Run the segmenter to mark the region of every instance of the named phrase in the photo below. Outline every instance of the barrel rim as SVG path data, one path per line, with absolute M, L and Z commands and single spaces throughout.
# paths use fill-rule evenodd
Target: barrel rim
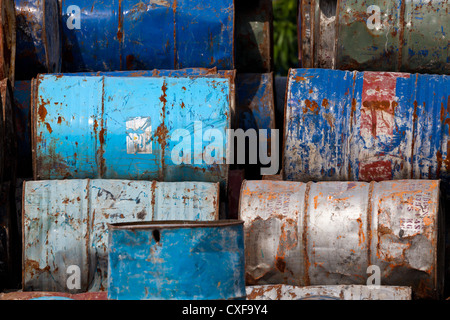
M 179 220 L 154 221 L 140 222 L 127 222 L 107 224 L 109 230 L 134 230 L 157 229 L 168 229 L 191 228 L 220 227 L 241 225 L 245 224 L 243 220 L 235 219 L 223 219 L 225 220 L 207 221 L 201 221 Z

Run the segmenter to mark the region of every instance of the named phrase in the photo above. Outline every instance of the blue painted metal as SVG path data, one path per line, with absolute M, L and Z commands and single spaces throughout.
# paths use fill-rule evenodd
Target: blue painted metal
M 187 182 L 174 183 L 143 181 L 111 180 L 84 180 L 71 179 L 67 180 L 32 181 L 25 182 L 24 194 L 23 223 L 23 288 L 27 291 L 46 291 L 73 292 L 66 286 L 68 266 L 80 267 L 80 288 L 75 292 L 96 291 L 103 291 L 107 289 L 107 277 L 108 223 L 174 220 L 211 221 L 219 219 L 219 185 L 215 183 Z
M 60 13 L 58 4 L 58 0 L 15 0 L 16 23 L 17 27 L 16 70 L 16 79 L 23 80 L 29 80 L 34 77 L 39 73 L 51 73 L 60 72 L 61 68 L 61 56 L 62 49 L 60 19 Z
M 67 72 L 128 70 L 173 69 L 195 67 L 217 67 L 221 69 L 234 69 L 234 0 L 222 0 L 213 2 L 178 0 L 153 0 L 149 1 L 123 0 L 102 1 L 94 2 L 86 0 L 79 1 L 61 0 L 63 35 L 63 70 Z M 78 18 L 79 26 L 74 18 Z
M 237 74 L 236 79 L 237 112 L 238 114 L 238 127 L 244 130 L 253 129 L 257 130 L 262 129 L 275 129 L 275 114 L 274 97 L 273 74 L 271 73 L 258 74 L 254 73 L 249 73 L 247 74 Z
M 75 300 L 70 298 L 58 296 L 43 296 L 45 297 L 41 297 L 30 299 L 30 301 L 44 301 L 65 300 Z
M 171 70 L 165 69 L 143 70 L 124 71 L 92 72 L 84 72 L 70 73 L 56 74 L 54 75 L 73 76 L 97 76 L 120 77 L 160 77 L 164 76 L 169 77 L 179 77 L 198 76 L 213 75 L 217 75 L 217 68 L 184 68 L 186 69 Z
M 27 178 L 32 177 L 32 163 L 31 140 L 31 132 L 30 128 L 31 116 L 30 110 L 31 104 L 31 81 L 16 81 L 14 88 L 14 107 L 15 127 L 17 143 L 17 149 L 18 153 L 17 164 L 18 169 L 17 176 L 23 178 Z
M 448 144 L 449 139 L 450 107 L 450 76 L 380 72 L 356 72 L 320 69 L 292 69 L 289 75 L 285 121 L 284 176 L 287 180 L 309 181 L 314 180 L 359 180 L 363 181 L 418 178 L 431 179 L 442 178 L 445 184 L 449 183 L 450 166 Z
M 244 272 L 244 239 L 243 222 L 236 220 L 222 220 L 215 222 L 194 222 L 172 221 L 141 224 L 114 224 L 109 227 L 108 299 L 119 300 L 171 300 L 246 299 Z M 144 271 L 136 273 L 136 269 Z
M 42 75 L 36 81 L 36 96 L 32 110 L 34 156 L 33 157 L 35 179 L 90 178 L 155 180 L 164 181 L 193 181 L 220 182 L 225 186 L 227 181 L 228 167 L 225 160 L 226 154 L 225 150 L 227 139 L 226 131 L 230 126 L 230 106 L 234 96 L 230 78 L 226 77 L 139 77 L 90 77 Z M 211 153 L 207 148 L 212 142 L 202 140 L 211 128 L 223 141 L 216 141 L 218 148 L 222 148 L 222 153 L 218 152 L 212 156 L 220 163 L 208 164 L 203 156 Z M 175 151 L 179 146 L 181 138 L 175 136 L 184 128 L 183 142 L 189 144 L 183 151 L 183 156 Z M 187 158 L 186 153 L 191 153 L 191 159 Z

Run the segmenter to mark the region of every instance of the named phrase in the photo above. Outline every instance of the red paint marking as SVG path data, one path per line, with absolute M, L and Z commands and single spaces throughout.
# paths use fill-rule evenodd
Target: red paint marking
M 365 163 L 363 162 L 359 164 L 359 180 L 364 181 L 370 182 L 371 181 L 375 181 L 392 180 L 392 165 L 391 161 L 375 161 L 373 162 L 369 162 Z

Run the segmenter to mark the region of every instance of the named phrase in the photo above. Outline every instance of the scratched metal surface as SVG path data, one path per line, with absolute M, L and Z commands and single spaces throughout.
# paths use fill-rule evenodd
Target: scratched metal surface
M 444 263 L 443 217 L 439 207 L 440 201 L 439 180 L 401 180 L 380 182 L 326 182 L 312 183 L 272 181 L 246 181 L 242 187 L 239 218 L 244 220 L 246 251 L 246 281 L 247 285 L 282 284 L 301 286 L 347 284 L 366 284 L 368 266 L 375 265 L 380 268 L 381 285 L 412 286 L 414 298 L 438 298 L 442 295 Z
M 230 106 L 234 96 L 231 86 L 232 79 L 225 77 L 197 77 L 193 79 L 186 77 L 173 78 L 169 77 L 89 77 L 42 75 L 35 82 L 34 90 L 36 95 L 32 109 L 32 123 L 34 127 L 32 134 L 34 175 L 38 179 L 85 178 L 129 179 L 169 181 L 192 181 L 221 182 L 225 188 L 228 174 L 228 166 L 225 162 L 226 129 L 230 128 Z M 208 155 L 204 148 L 211 143 L 202 141 L 202 135 L 209 129 L 213 129 L 222 135 L 222 153 L 215 154 L 220 163 L 207 164 L 204 155 Z M 191 159 L 173 152 L 180 141 L 171 139 L 178 129 L 186 129 L 190 134 L 190 146 L 186 146 L 191 155 Z M 194 126 L 196 121 L 196 136 L 194 136 Z M 186 163 L 178 165 L 177 161 Z
M 411 288 L 403 286 L 383 286 L 375 287 L 359 285 L 339 285 L 317 286 L 310 286 L 304 287 L 279 284 L 277 285 L 246 286 L 247 300 L 412 300 L 412 295 Z
M 131 70 L 172 69 L 195 67 L 216 67 L 220 69 L 234 69 L 234 0 L 223 0 L 210 2 L 179 0 L 148 0 L 144 1 L 126 0 L 101 1 L 93 3 L 87 0 L 80 1 L 60 0 L 62 13 L 63 45 L 63 72 Z M 80 9 L 80 29 L 70 29 L 69 7 L 76 4 Z
M 448 58 L 450 25 L 448 21 L 449 0 L 404 0 L 371 2 L 354 0 L 343 0 L 336 4 L 336 0 L 316 1 L 312 2 L 303 0 L 299 1 L 300 8 L 299 21 L 300 58 L 303 67 L 309 67 L 336 68 L 344 70 L 359 70 L 394 71 L 446 74 L 450 73 L 450 63 Z M 377 5 L 380 9 L 380 23 L 378 27 L 373 28 L 370 19 L 374 12 L 367 12 L 370 5 Z
M 12 292 L 4 293 L 0 293 L 0 300 L 35 300 L 39 298 L 43 299 L 53 297 L 68 298 L 72 300 L 107 300 L 107 292 L 91 292 L 76 294 L 65 293 L 59 292 L 32 292 L 14 291 Z
M 365 72 L 318 69 L 292 69 L 289 76 L 286 107 L 283 168 L 285 179 L 300 181 L 347 180 L 376 181 L 395 179 L 423 178 L 428 179 L 443 179 L 444 184 L 448 184 L 447 162 L 449 134 L 447 109 L 450 101 L 447 94 L 450 90 L 450 77 L 443 75 L 432 75 L 382 72 Z
M 60 15 L 58 0 L 15 0 L 15 6 L 17 30 L 16 67 L 16 80 L 29 80 L 41 73 L 53 73 L 61 71 L 61 57 L 62 53 Z
M 16 53 L 16 20 L 15 15 L 14 0 L 1 0 L 0 3 L 0 80 L 7 78 L 11 81 L 12 85 L 14 85 L 15 75 Z
M 193 222 L 177 221 L 157 222 L 142 224 L 115 224 L 109 226 L 108 300 L 202 300 L 245 299 L 244 260 L 244 245 L 243 222 L 236 220 L 221 220 L 212 222 Z M 139 269 L 148 271 L 136 274 Z
M 107 289 L 108 243 L 108 223 L 131 222 L 144 222 L 156 220 L 192 220 L 207 221 L 218 220 L 219 187 L 217 183 L 186 182 L 174 183 L 143 181 L 109 180 L 73 180 L 25 181 L 23 212 L 23 287 L 25 291 L 49 291 L 70 292 L 103 291 Z M 65 286 L 68 277 L 67 268 L 72 265 L 79 266 L 81 271 L 81 288 L 77 290 L 70 290 Z
M 236 68 L 239 72 L 246 73 L 265 73 L 273 71 L 273 9 L 272 0 L 250 0 L 245 1 L 235 1 L 236 20 L 235 35 L 236 45 Z

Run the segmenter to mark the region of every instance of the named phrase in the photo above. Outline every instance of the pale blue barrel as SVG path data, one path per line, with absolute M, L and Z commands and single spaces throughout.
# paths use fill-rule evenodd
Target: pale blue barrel
M 227 131 L 230 127 L 230 107 L 234 98 L 232 78 L 223 76 L 193 77 L 121 77 L 40 75 L 35 82 L 36 97 L 32 109 L 34 174 L 36 179 L 91 178 L 144 180 L 221 182 L 225 186 L 229 169 L 225 160 L 226 153 Z
M 109 227 L 108 299 L 119 300 L 197 300 L 246 299 L 244 272 L 245 265 L 244 256 L 244 239 L 243 222 L 238 220 L 221 220 L 212 222 L 197 222 L 173 221 L 130 224 L 113 224 Z

